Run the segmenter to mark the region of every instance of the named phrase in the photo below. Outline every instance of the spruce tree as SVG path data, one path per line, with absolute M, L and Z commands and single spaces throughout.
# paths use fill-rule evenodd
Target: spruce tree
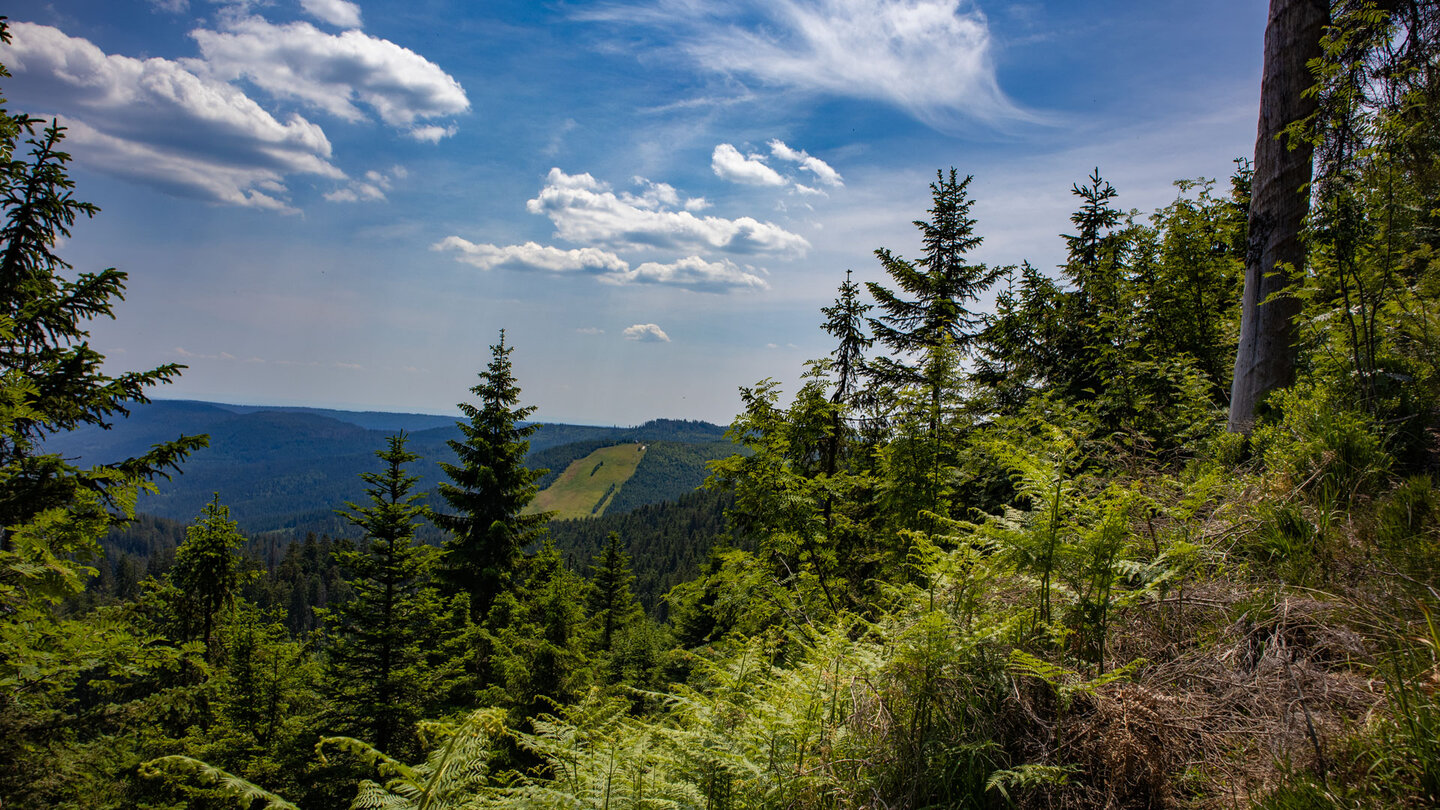
M 588 608 L 593 621 L 597 623 L 600 634 L 599 649 L 607 651 L 612 649 L 615 636 L 629 624 L 641 615 L 641 611 L 634 598 L 631 587 L 635 579 L 631 569 L 629 555 L 625 553 L 619 533 L 613 531 L 608 534 L 605 547 L 592 565 L 591 587 Z
M 540 426 L 521 424 L 536 408 L 518 406 L 520 390 L 514 379 L 510 355 L 514 348 L 505 345 L 505 331 L 501 330 L 499 343 L 491 346 L 492 358 L 477 385 L 470 389 L 480 400 L 479 406 L 464 402 L 458 406 L 469 421 L 458 423 L 464 438 L 447 443 L 457 455 L 458 464 L 440 464 L 451 481 L 439 484 L 439 492 L 454 513 L 435 516 L 437 524 L 452 533 L 445 545 L 444 573 L 455 590 L 469 594 L 473 621 L 482 622 L 498 593 L 509 587 L 525 547 L 542 536 L 551 513 L 522 513 L 539 491 L 536 482 L 547 470 L 531 470 L 524 465 L 531 435 Z
M 196 523 L 186 529 L 186 538 L 176 551 L 174 564 L 169 574 L 170 580 L 179 592 L 180 623 L 184 638 L 205 642 L 212 658 L 217 655 L 217 643 L 214 634 L 221 610 L 233 603 L 243 579 L 239 549 L 244 542 L 236 521 L 231 519 L 228 507 L 220 504 L 218 494 L 204 507 Z
M 969 308 L 1005 271 L 969 263 L 966 255 L 980 245 L 982 238 L 974 233 L 975 221 L 969 214 L 974 201 L 968 198 L 968 187 L 974 176 L 959 180 L 953 167 L 947 176 L 937 171 L 937 181 L 930 185 L 933 203 L 930 221 L 914 221 L 923 236 L 924 255 L 912 263 L 881 247 L 874 252 L 900 291 L 893 291 L 873 281 L 866 285 L 883 313 L 879 318 L 869 320 L 875 339 L 897 355 L 921 354 L 929 361 L 938 347 L 947 342 L 956 350 L 967 353 L 984 323 L 984 316 Z M 890 361 L 876 370 L 882 380 L 890 384 L 921 384 L 927 377 L 923 368 L 909 367 Z M 913 295 L 913 300 L 902 299 L 901 294 Z
M 859 286 L 851 280 L 852 271 L 847 270 L 845 280 L 839 288 L 837 298 L 832 306 L 821 308 L 826 318 L 823 328 L 838 342 L 831 354 L 834 359 L 832 369 L 837 378 L 831 400 L 837 404 L 849 404 L 859 388 L 865 365 L 864 353 L 875 341 L 865 333 L 866 315 L 872 307 L 859 300 Z
M 936 484 L 951 461 L 954 444 L 941 434 L 953 421 L 946 412 L 947 398 L 953 391 L 959 363 L 971 352 L 985 324 L 985 316 L 970 308 L 1007 269 L 970 263 L 966 255 L 981 244 L 982 238 L 975 234 L 968 188 L 973 176 L 960 180 L 954 167 L 947 174 L 937 171 L 937 180 L 930 185 L 933 202 L 930 221 L 914 221 L 923 236 L 924 256 L 911 263 L 882 248 L 875 253 L 900 290 L 895 292 L 875 282 L 866 284 L 882 314 L 869 320 L 875 339 L 893 353 L 893 358 L 878 358 L 869 365 L 871 376 L 880 384 L 900 389 L 913 387 L 925 397 L 923 404 L 901 394 L 895 401 L 923 411 L 929 449 L 921 455 L 932 460 L 923 499 L 927 509 L 942 513 L 942 488 Z M 912 515 L 899 515 L 901 524 L 912 523 Z M 913 421 L 915 413 L 901 414 L 900 421 Z M 905 363 L 912 356 L 918 364 Z
M 70 276 L 72 267 L 54 252 L 59 241 L 69 237 L 75 221 L 98 214 L 97 206 L 75 199 L 67 166 L 71 156 L 61 148 L 66 130 L 54 122 L 40 130 L 41 120 L 24 114 L 12 114 L 0 107 L 0 302 L 0 367 L 23 404 L 0 437 L 0 466 L 4 471 L 4 486 L 0 490 L 0 551 L 11 550 L 11 530 L 50 508 L 71 506 L 80 500 L 78 489 L 100 493 L 102 506 L 114 515 L 130 508 L 128 488 L 168 474 L 192 451 L 206 445 L 205 437 L 183 437 L 157 445 L 141 456 L 85 470 L 40 449 L 45 437 L 86 425 L 108 427 L 113 418 L 126 416 L 130 406 L 147 402 L 147 389 L 177 378 L 183 366 L 169 364 L 144 372 L 125 372 L 113 377 L 101 371 L 106 358 L 88 345 L 88 321 L 113 316 L 114 301 L 122 299 L 127 275 L 113 268 Z M 0 19 L 0 42 L 10 41 L 4 22 Z
M 586 582 L 569 568 L 548 538 L 534 555 L 525 559 L 516 578 L 520 580 L 497 603 L 490 620 L 496 651 L 492 666 L 503 681 L 511 704 L 521 718 L 555 710 L 555 703 L 571 704 L 583 693 L 588 677 L 584 608 L 581 598 Z
M 835 377 L 835 385 L 829 401 L 836 406 L 832 415 L 832 426 L 825 450 L 825 472 L 832 476 L 836 471 L 848 432 L 846 416 L 856 403 L 866 367 L 864 353 L 875 342 L 865 331 L 866 314 L 872 307 L 859 300 L 859 286 L 851 280 L 851 271 L 847 270 L 845 280 L 839 288 L 839 294 L 834 304 L 821 310 L 826 318 L 823 328 L 838 342 L 831 354 L 833 361 L 831 371 Z
M 347 734 L 362 730 L 382 750 L 393 751 L 397 736 L 420 716 L 423 661 L 430 637 L 431 614 L 437 610 L 437 598 L 425 588 L 437 553 L 434 548 L 413 542 L 417 524 L 430 514 L 413 489 L 419 478 L 405 469 L 420 456 L 405 449 L 407 438 L 403 432 L 388 439 L 387 447 L 375 453 L 383 464 L 382 471 L 360 474 L 367 484 L 368 506 L 349 503 L 343 516 L 366 535 L 358 548 L 341 548 L 335 552 L 335 560 L 346 572 L 354 598 L 326 612 L 326 634 L 328 638 L 326 685 L 335 711 Z

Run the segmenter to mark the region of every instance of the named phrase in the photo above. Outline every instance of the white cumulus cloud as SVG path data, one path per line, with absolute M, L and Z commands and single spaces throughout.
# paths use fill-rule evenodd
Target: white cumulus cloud
M 671 285 L 702 292 L 720 293 L 743 289 L 760 290 L 770 286 L 763 278 L 726 260 L 711 262 L 692 256 L 671 263 L 645 262 L 632 269 L 630 263 L 614 254 L 598 248 L 563 249 L 530 242 L 520 245 L 501 246 L 473 242 L 452 235 L 432 245 L 431 250 L 454 253 L 457 261 L 485 270 L 500 268 L 509 270 L 588 274 L 596 276 L 602 282 L 615 285 L 650 284 Z
M 362 26 L 361 11 L 357 4 L 346 0 L 301 0 L 302 9 L 313 18 L 340 28 L 357 29 Z
M 637 324 L 624 328 L 623 332 L 626 339 L 641 342 L 671 342 L 669 336 L 657 325 L 653 323 Z
M 434 141 L 449 133 L 444 126 L 417 123 L 424 119 L 456 115 L 469 110 L 469 100 L 460 84 L 435 64 L 403 46 L 353 30 L 331 35 L 304 21 L 279 25 L 254 16 L 228 20 L 221 31 L 198 29 L 190 33 L 200 48 L 205 70 L 222 81 L 245 79 L 277 97 L 293 99 L 352 123 L 367 118 L 356 103 L 369 107 L 383 122 L 402 129 L 413 129 L 413 138 Z
M 540 193 L 526 204 L 530 212 L 547 216 L 554 223 L 558 237 L 574 243 L 619 248 L 655 247 L 697 252 L 716 251 L 734 254 L 764 253 L 793 256 L 804 255 L 811 246 L 803 237 L 773 224 L 745 216 L 733 219 L 711 216 L 696 216 L 691 210 L 673 210 L 673 205 L 658 198 L 646 199 L 630 195 L 620 196 L 588 174 L 568 175 L 557 168 L 552 168 Z
M 69 146 L 99 168 L 176 193 L 222 203 L 286 210 L 284 177 L 301 173 L 342 180 L 345 175 L 330 162 L 331 145 L 322 128 L 295 113 L 280 121 L 239 89 L 191 69 L 193 65 L 160 58 L 139 59 L 106 53 L 87 40 L 69 36 L 54 27 L 18 22 L 12 24 L 13 43 L 0 47 L 0 61 L 27 81 L 27 91 L 48 101 L 70 129 Z
M 334 202 L 363 202 L 382 201 L 386 199 L 386 192 L 393 188 L 395 181 L 405 178 L 409 172 L 403 167 L 397 165 L 386 171 L 370 170 L 365 173 L 362 179 L 351 179 L 347 185 L 324 195 L 325 199 Z
M 628 273 L 629 264 L 614 254 L 597 248 L 584 248 L 567 250 L 528 242 L 522 245 L 501 246 L 474 243 L 457 236 L 450 236 L 432 245 L 432 250 L 457 253 L 457 260 L 484 270 L 499 268 L 527 270 L 538 270 L 555 273 L 576 272 L 601 273 Z
M 820 183 L 833 187 L 843 186 L 843 180 L 840 174 L 833 168 L 822 160 L 812 156 L 803 150 L 795 150 L 778 139 L 773 139 L 768 144 L 773 154 L 776 158 L 799 164 L 800 168 L 813 174 Z
M 407 136 L 415 140 L 426 143 L 437 143 L 444 138 L 453 136 L 459 129 L 455 126 L 425 125 L 423 126 L 415 126 L 406 132 Z
M 645 262 L 628 272 L 602 278 L 608 282 L 620 284 L 638 283 L 647 284 L 668 284 L 682 286 L 703 291 L 717 292 L 735 289 L 766 289 L 769 285 L 764 279 L 754 273 L 743 270 L 730 261 L 709 262 L 699 257 L 690 256 L 671 263 Z
M 729 143 L 721 143 L 715 147 L 712 153 L 712 169 L 715 175 L 725 180 L 743 184 L 765 186 L 784 186 L 787 181 L 776 171 L 764 163 L 760 156 L 745 156 L 738 149 Z

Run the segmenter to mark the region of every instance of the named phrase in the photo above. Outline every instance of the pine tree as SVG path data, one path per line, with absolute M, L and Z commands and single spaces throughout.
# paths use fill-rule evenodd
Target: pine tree
M 597 623 L 600 632 L 599 649 L 611 651 L 616 634 L 641 615 L 641 611 L 634 598 L 631 588 L 635 578 L 631 570 L 629 555 L 625 553 L 619 533 L 609 532 L 605 546 L 592 565 L 591 588 L 588 601 L 589 612 L 592 620 Z
M 929 210 L 931 221 L 914 221 L 923 236 L 924 256 L 911 263 L 882 248 L 874 252 L 901 291 L 915 297 L 908 301 L 875 281 L 866 285 L 884 314 L 869 321 L 876 340 L 896 354 L 922 354 L 927 358 L 947 340 L 954 350 L 967 353 L 984 323 L 983 315 L 968 309 L 1005 271 L 967 262 L 966 255 L 980 245 L 982 238 L 974 233 L 975 220 L 968 216 L 974 201 L 968 198 L 967 191 L 973 175 L 959 181 L 955 168 L 950 169 L 948 180 L 943 172 L 937 172 L 937 181 L 931 184 L 933 207 Z M 889 362 L 877 369 L 882 380 L 891 384 L 921 384 L 927 376 L 923 370 Z
M 873 281 L 867 285 L 883 315 L 869 320 L 875 339 L 900 358 L 879 358 L 868 366 L 876 382 L 898 388 L 915 387 L 926 396 L 927 439 L 933 447 L 924 454 L 932 460 L 934 469 L 924 478 L 930 483 L 922 496 L 927 509 L 943 512 L 942 487 L 936 485 L 955 443 L 941 434 L 954 421 L 946 410 L 959 362 L 972 351 L 985 323 L 985 317 L 969 308 L 1007 270 L 969 263 L 966 255 L 983 241 L 974 231 L 976 221 L 968 215 L 974 202 L 966 194 L 973 175 L 960 180 L 952 167 L 947 178 L 944 172 L 937 172 L 937 181 L 930 185 L 933 203 L 930 221 L 914 221 L 923 236 L 924 256 L 911 263 L 882 248 L 875 253 L 900 290 L 914 297 L 911 301 Z M 905 365 L 906 356 L 918 355 L 918 365 Z M 910 523 L 910 516 L 901 516 L 901 522 Z
M 0 107 L 0 293 L 0 360 L 0 367 L 25 402 L 0 439 L 0 467 L 5 469 L 5 485 L 0 490 L 0 550 L 11 549 L 11 528 L 53 507 L 64 507 L 77 502 L 77 490 L 88 489 L 101 494 L 101 506 L 122 516 L 128 506 L 125 488 L 164 476 L 192 451 L 206 445 L 205 437 L 186 437 L 156 445 L 145 454 L 119 462 L 84 470 L 39 449 L 45 437 L 86 425 L 108 426 L 114 417 L 127 415 L 130 405 L 147 403 L 146 389 L 175 379 L 183 367 L 171 363 L 148 371 L 109 376 L 101 370 L 106 358 L 87 344 L 89 320 L 113 316 L 114 301 L 123 298 L 126 274 L 112 268 L 65 278 L 72 268 L 54 252 L 58 241 L 69 237 L 76 219 L 98 214 L 97 206 L 74 199 L 67 165 L 71 156 L 60 148 L 66 131 L 55 122 L 36 132 L 41 120 L 24 114 L 13 115 Z M 21 138 L 29 148 L 27 158 L 17 158 Z M 5 25 L 0 19 L 0 42 L 10 41 Z
M 831 354 L 833 360 L 832 371 L 837 376 L 831 400 L 837 404 L 849 404 L 859 389 L 865 366 L 864 352 L 873 345 L 874 339 L 865 333 L 866 315 L 873 306 L 859 301 L 859 286 L 851 280 L 852 271 L 847 270 L 845 280 L 839 288 L 837 298 L 832 306 L 821 308 L 826 318 L 822 328 L 838 342 Z
M 228 506 L 220 505 L 218 494 L 203 509 L 196 523 L 186 529 L 186 539 L 177 550 L 169 576 L 180 595 L 180 624 L 184 638 L 204 641 L 213 659 L 217 653 L 217 643 L 214 634 L 221 610 L 232 604 L 242 583 L 241 561 L 238 551 L 244 540 L 235 521 L 230 519 Z
M 571 703 L 582 693 L 588 675 L 583 602 L 578 597 L 584 590 L 584 580 L 568 568 L 551 541 L 547 539 L 539 551 L 525 560 L 520 572 L 524 580 L 502 596 L 488 620 L 497 651 L 493 665 L 507 689 L 511 703 L 521 716 L 527 717 L 553 710 L 555 703 Z
M 453 535 L 445 545 L 444 573 L 455 589 L 470 595 L 472 619 L 482 622 L 496 596 L 510 585 L 524 548 L 542 535 L 551 513 L 522 514 L 539 490 L 535 482 L 548 470 L 529 470 L 524 463 L 529 447 L 528 437 L 540 426 L 521 424 L 536 408 L 518 406 L 520 391 L 514 379 L 510 355 L 514 348 L 505 345 L 505 331 L 501 330 L 499 343 L 491 346 L 492 359 L 472 392 L 481 399 L 478 407 L 466 402 L 458 406 L 470 421 L 458 423 L 465 439 L 449 441 L 459 463 L 440 465 L 452 482 L 440 482 L 439 492 L 454 513 L 436 516 L 436 523 Z
M 326 688 L 346 734 L 362 730 L 383 750 L 394 751 L 397 736 L 420 716 L 423 660 L 431 637 L 431 615 L 437 608 L 437 598 L 425 588 L 437 553 L 434 548 L 413 542 L 418 522 L 430 514 L 413 489 L 419 478 L 406 472 L 406 466 L 420 457 L 405 449 L 407 438 L 403 432 L 388 439 L 387 447 L 375 453 L 383 464 L 382 471 L 361 473 L 370 503 L 363 507 L 349 502 L 343 516 L 365 534 L 359 548 L 339 548 L 334 559 L 346 571 L 353 598 L 326 612 L 327 670 Z
M 1067 263 L 1060 269 L 1073 288 L 1054 300 L 1060 311 L 1059 329 L 1050 337 L 1056 365 L 1050 370 L 1051 387 L 1075 402 L 1098 397 L 1115 376 L 1115 351 L 1119 321 L 1131 315 L 1126 289 L 1127 269 L 1125 263 L 1130 234 L 1115 229 L 1122 220 L 1122 212 L 1111 205 L 1119 192 L 1101 177 L 1097 167 L 1085 184 L 1072 184 L 1071 193 L 1083 202 L 1070 218 L 1078 233 L 1061 235 L 1067 246 Z

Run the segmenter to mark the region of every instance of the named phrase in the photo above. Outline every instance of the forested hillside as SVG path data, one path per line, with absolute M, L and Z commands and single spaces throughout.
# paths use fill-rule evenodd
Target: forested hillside
M 110 463 L 147 452 L 152 445 L 182 435 L 208 435 L 209 449 L 195 456 L 163 489 L 140 496 L 137 511 L 174 520 L 191 520 L 216 491 L 223 493 L 232 515 L 246 534 L 279 533 L 286 539 L 302 539 L 307 533 L 339 535 L 347 525 L 335 515 L 336 506 L 363 497 L 363 482 L 358 478 L 395 431 L 408 431 L 410 447 L 422 457 L 415 467 L 420 490 L 430 492 L 442 477 L 436 464 L 455 460 L 448 442 L 460 435 L 455 419 L 421 414 L 366 413 L 304 408 L 266 408 L 186 401 L 162 400 L 136 406 L 105 429 L 95 424 L 47 437 L 44 447 L 78 464 Z M 598 448 L 626 442 L 682 442 L 643 465 L 646 474 L 629 486 L 617 511 L 671 499 L 694 489 L 704 478 L 706 461 L 729 454 L 729 445 L 720 442 L 725 429 L 705 423 L 657 419 L 633 428 L 543 424 L 533 436 L 526 464 L 552 471 L 540 484 L 545 487 L 571 462 Z M 651 465 L 667 468 L 657 473 Z
M 246 540 L 228 506 L 267 502 L 261 487 L 210 495 L 182 533 L 160 523 L 115 541 L 137 553 L 180 540 L 165 568 L 96 574 L 101 538 L 134 516 L 140 491 L 171 491 L 175 469 L 202 469 L 207 450 L 178 423 L 112 463 L 82 467 L 51 450 L 60 436 L 117 419 L 183 370 L 173 366 L 109 377 L 84 337 L 125 289 L 123 272 L 71 273 L 53 247 L 94 210 L 71 196 L 62 129 L 11 113 L 0 119 L 5 244 L 0 258 L 0 804 L 17 807 L 480 808 L 1386 808 L 1440 805 L 1440 77 L 1440 4 L 1272 3 L 1259 147 L 1221 179 L 1181 179 L 1164 208 L 1137 213 L 1100 170 L 1076 178 L 1062 267 L 981 264 L 972 177 L 955 167 L 935 173 L 926 212 L 893 212 L 916 226 L 913 242 L 874 251 L 885 277 L 864 287 L 837 273 L 837 296 L 815 316 L 834 351 L 808 362 L 794 391 L 768 378 L 741 389 L 742 410 L 725 436 L 741 449 L 709 463 L 704 489 L 673 502 L 556 526 L 529 509 L 544 479 L 526 460 L 540 438 L 501 330 L 435 473 L 426 430 L 367 449 L 357 496 L 336 502 L 346 533 L 292 544 Z M 632 479 L 688 485 L 679 472 L 716 447 L 654 440 Z M 274 438 L 229 458 L 266 476 L 271 455 L 308 452 L 291 427 L 320 415 L 263 412 Z M 705 426 L 669 424 L 673 440 L 705 438 Z M 336 422 L 326 430 L 346 442 L 365 429 Z

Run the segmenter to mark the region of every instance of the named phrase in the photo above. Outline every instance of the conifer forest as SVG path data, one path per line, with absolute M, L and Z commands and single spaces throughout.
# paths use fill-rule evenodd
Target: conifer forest
M 935 171 L 927 210 L 893 212 L 914 224 L 913 241 L 874 250 L 884 281 L 861 284 L 838 267 L 832 303 L 814 314 L 834 350 L 805 364 L 798 386 L 756 380 L 726 433 L 735 451 L 710 465 L 702 490 L 605 524 L 529 510 L 547 471 L 526 466 L 533 413 L 511 361 L 515 338 L 500 330 L 461 407 L 460 431 L 432 498 L 417 483 L 421 459 L 400 431 L 372 458 L 360 500 L 334 504 L 334 534 L 263 553 L 232 519 L 222 490 L 147 564 L 116 564 L 115 533 L 151 525 L 136 507 L 206 451 L 206 436 L 176 435 L 125 461 L 88 466 L 46 448 L 55 435 L 121 422 L 185 371 L 176 365 L 119 373 L 86 339 L 126 293 L 127 272 L 70 267 L 59 245 L 100 213 L 72 183 L 63 126 L 6 108 L 0 118 L 0 808 L 646 808 L 1379 808 L 1440 806 L 1440 2 L 1272 0 L 1256 150 L 1206 178 L 1177 178 L 1169 205 L 1137 212 L 1099 169 L 1075 180 L 1063 267 L 981 264 L 970 167 Z M 711 544 L 677 551 L 644 538 L 661 521 L 684 521 Z

